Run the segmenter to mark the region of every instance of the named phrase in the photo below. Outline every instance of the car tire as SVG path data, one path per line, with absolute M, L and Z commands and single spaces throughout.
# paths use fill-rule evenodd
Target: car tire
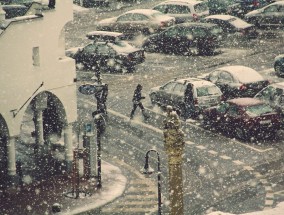
M 247 138 L 246 135 L 246 131 L 245 133 L 244 129 L 237 127 L 239 128 L 235 128 L 235 134 L 237 138 L 241 140 L 245 140 Z
M 154 43 L 150 42 L 148 42 L 143 45 L 143 49 L 147 52 L 151 52 L 149 53 L 156 52 L 157 51 L 157 47 Z
M 281 76 L 279 75 L 283 75 L 282 72 L 283 74 L 284 70 L 281 65 L 281 64 L 276 62 L 274 65 L 274 68 L 276 75 Z

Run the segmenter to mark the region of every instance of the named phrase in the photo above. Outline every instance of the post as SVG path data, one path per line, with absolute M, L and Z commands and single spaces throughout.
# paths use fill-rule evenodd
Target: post
M 97 132 L 97 178 L 98 176 L 97 187 L 98 189 L 102 188 L 101 177 L 101 130 L 100 126 L 101 126 L 98 122 L 97 124 L 97 128 L 96 126 Z
M 169 179 L 169 189 L 170 211 L 170 215 L 183 215 L 183 191 L 182 168 L 182 157 L 184 149 L 184 134 L 180 128 L 180 122 L 178 116 L 171 106 L 167 106 L 167 117 L 164 122 L 164 126 L 165 150 L 168 157 Z

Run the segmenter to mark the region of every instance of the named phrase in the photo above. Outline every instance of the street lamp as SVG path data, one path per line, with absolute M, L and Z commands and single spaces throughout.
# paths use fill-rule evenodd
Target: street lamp
M 149 165 L 149 153 L 151 152 L 155 152 L 157 156 L 158 166 L 158 171 L 157 175 L 158 179 L 157 178 L 158 184 L 158 214 L 161 215 L 161 204 L 162 206 L 161 197 L 161 176 L 160 163 L 160 159 L 159 154 L 156 150 L 152 149 L 148 151 L 147 152 L 145 156 L 145 163 L 144 167 L 141 171 L 143 174 L 148 175 L 152 174 L 154 171 Z

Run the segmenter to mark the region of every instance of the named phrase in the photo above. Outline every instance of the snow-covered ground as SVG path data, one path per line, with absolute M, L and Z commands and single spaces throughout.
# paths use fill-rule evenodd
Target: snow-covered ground
M 279 203 L 275 208 L 274 208 L 261 211 L 258 211 L 249 213 L 239 214 L 240 215 L 283 215 L 284 213 L 284 202 Z M 211 215 L 234 215 L 230 213 L 225 213 L 221 212 L 217 211 L 219 212 L 213 212 L 208 214 Z

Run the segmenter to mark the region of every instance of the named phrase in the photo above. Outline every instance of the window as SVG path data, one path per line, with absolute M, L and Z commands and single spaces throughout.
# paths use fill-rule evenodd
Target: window
M 177 83 L 171 82 L 169 83 L 168 83 L 162 87 L 162 89 L 168 92 L 173 90 L 173 89 L 176 84 Z
M 172 14 L 188 14 L 190 13 L 190 9 L 186 6 L 178 5 L 168 5 L 167 13 Z
M 264 11 L 264 13 L 278 12 L 278 6 L 277 5 L 273 5 L 269 7 L 267 7 Z
M 194 8 L 197 14 L 198 13 L 204 12 L 209 10 L 208 6 L 206 2 L 201 2 L 203 3 L 196 4 L 194 7 Z
M 229 106 L 229 104 L 227 103 L 222 103 L 224 104 L 220 104 L 218 108 L 218 111 L 221 113 L 225 113 L 227 110 Z
M 258 104 L 260 105 L 255 105 L 247 107 L 246 108 L 246 113 L 250 116 L 259 116 L 266 113 L 273 112 L 274 112 L 272 108 L 269 105 L 265 104 Z
M 132 21 L 146 21 L 150 19 L 146 16 L 142 14 L 133 14 Z
M 90 44 L 84 48 L 83 52 L 88 53 L 94 53 L 96 49 L 96 46 L 92 45 L 94 44 Z
M 201 86 L 203 87 L 199 87 L 195 90 L 197 90 L 197 97 L 209 96 L 212 95 L 221 94 L 219 88 L 215 86 Z
M 165 5 L 161 5 L 154 7 L 154 10 L 161 11 L 159 12 L 166 13 L 167 9 L 167 6 Z
M 165 31 L 164 35 L 167 37 L 172 37 L 176 36 L 179 32 L 179 29 L 176 27 L 171 27 L 173 28 L 169 28 L 169 29 Z
M 177 94 L 182 95 L 184 93 L 185 89 L 185 85 L 180 83 L 179 84 L 178 82 L 174 88 L 174 93 Z
M 213 82 L 211 83 L 216 83 L 218 81 L 219 77 L 219 71 L 215 71 L 211 73 L 210 73 L 209 77 L 209 81 Z
M 200 38 L 205 37 L 207 36 L 207 33 L 204 29 L 200 28 L 195 28 L 191 29 L 193 30 L 193 36 L 194 38 L 199 37 L 199 38 L 202 37 Z
M 221 71 L 219 80 L 221 80 L 221 82 L 228 83 L 229 82 L 233 82 L 233 78 L 232 77 L 229 73 L 226 72 L 222 72 Z
M 270 101 L 273 94 L 275 94 L 272 92 L 275 92 L 275 88 L 271 86 L 269 86 L 267 87 L 260 92 L 255 96 L 257 98 L 265 101 L 268 102 Z
M 103 55 L 107 55 L 115 53 L 114 52 L 109 46 L 105 45 L 98 45 L 97 48 L 97 53 Z
M 124 22 L 133 20 L 133 19 L 132 15 L 134 14 L 126 14 L 124 15 L 123 15 L 119 17 L 118 17 L 117 21 L 120 22 Z
M 238 116 L 239 115 L 239 111 L 237 106 L 235 105 L 231 105 L 228 109 L 228 113 L 227 111 L 228 115 L 233 116 Z
M 36 66 L 40 66 L 40 58 L 39 51 L 39 47 L 33 47 L 32 53 L 33 51 L 32 55 L 33 65 Z

